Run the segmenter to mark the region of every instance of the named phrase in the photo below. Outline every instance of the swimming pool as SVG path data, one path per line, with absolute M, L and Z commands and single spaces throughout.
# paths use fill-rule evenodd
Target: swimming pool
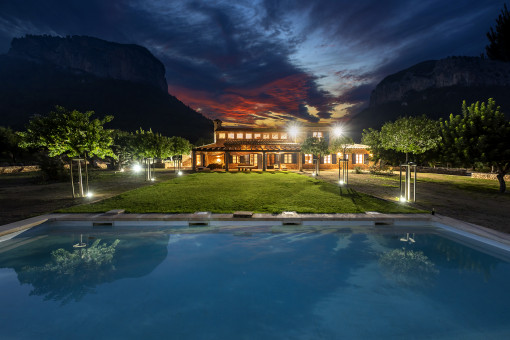
M 435 228 L 411 226 L 378 230 L 352 226 L 268 226 L 205 228 L 150 227 L 148 231 L 131 230 L 120 232 L 101 227 L 65 228 L 65 224 L 49 224 L 38 227 L 0 244 L 0 338 L 30 339 L 141 338 L 207 339 L 329 339 L 352 338 L 372 339 L 391 338 L 421 339 L 432 338 L 507 338 L 510 333 L 510 262 L 504 252 L 488 254 L 458 242 Z

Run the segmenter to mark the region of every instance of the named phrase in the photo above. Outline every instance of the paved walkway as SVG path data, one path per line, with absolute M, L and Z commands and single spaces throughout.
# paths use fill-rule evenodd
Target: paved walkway
M 436 213 L 504 232 L 510 233 L 510 194 L 506 194 L 478 192 L 458 188 L 447 183 L 420 182 L 420 178 L 437 178 L 442 175 L 423 173 L 419 173 L 417 186 L 416 203 L 408 203 L 417 208 L 429 211 L 434 209 Z M 349 173 L 349 186 L 358 191 L 383 199 L 395 201 L 399 195 L 399 181 L 393 181 L 369 174 L 361 174 Z M 338 180 L 338 171 L 332 170 L 320 171 L 320 178 L 336 184 Z M 304 173 L 311 176 L 311 172 Z

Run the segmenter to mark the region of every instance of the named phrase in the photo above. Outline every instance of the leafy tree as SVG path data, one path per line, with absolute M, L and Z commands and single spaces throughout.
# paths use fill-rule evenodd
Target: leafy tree
M 24 149 L 19 146 L 21 140 L 19 136 L 10 128 L 2 127 L 0 125 L 0 155 L 6 156 L 10 159 L 12 163 L 16 163 L 17 160 L 22 153 Z
M 94 112 L 90 111 L 83 113 L 76 110 L 69 110 L 60 106 L 56 106 L 54 111 L 52 111 L 46 116 L 36 116 L 28 123 L 26 131 L 17 133 L 21 138 L 20 147 L 29 147 L 42 149 L 46 151 L 50 157 L 66 157 L 71 161 L 73 157 L 84 157 L 86 161 L 88 157 L 96 156 L 103 159 L 107 156 L 116 157 L 110 147 L 113 142 L 111 135 L 111 130 L 104 129 L 103 125 L 112 120 L 114 116 L 107 116 L 102 119 L 90 119 Z M 80 192 L 83 196 L 83 182 L 80 178 Z M 74 186 L 72 182 L 74 195 Z
M 488 57 L 493 60 L 498 60 L 508 62 L 510 61 L 510 14 L 505 3 L 505 5 L 496 21 L 496 25 L 494 30 L 492 26 L 487 34 L 490 44 L 486 46 L 486 53 Z
M 425 116 L 419 117 L 408 117 L 400 118 L 394 122 L 389 122 L 383 125 L 380 132 L 380 140 L 382 148 L 399 152 L 405 153 L 406 157 L 406 164 L 409 160 L 409 153 L 416 155 L 421 154 L 437 147 L 441 139 L 439 132 L 439 127 L 437 122 L 431 120 Z
M 506 185 L 504 177 L 510 170 L 510 121 L 506 120 L 504 115 L 496 105 L 495 101 L 491 97 L 486 104 L 477 102 L 467 106 L 465 100 L 462 105 L 462 115 L 450 115 L 449 120 L 445 121 L 441 121 L 442 147 L 443 153 L 458 163 L 466 165 L 478 162 L 494 165 L 497 170 L 497 177 L 499 182 L 501 194 L 506 191 Z
M 384 162 L 388 162 L 393 165 L 398 165 L 403 155 L 402 153 L 393 150 L 385 149 L 382 145 L 381 136 L 381 132 L 375 129 L 369 128 L 368 130 L 366 129 L 363 130 L 362 139 L 362 143 L 368 145 L 372 154 L 373 154 L 372 159 L 375 162 L 379 162 L 380 167 L 382 168 Z
M 354 142 L 352 138 L 348 136 L 341 136 L 336 138 L 335 138 L 330 141 L 329 150 L 330 152 L 335 153 L 341 152 L 343 156 L 344 155 L 345 155 L 349 146 L 354 144 Z
M 171 146 L 171 153 L 170 157 L 174 160 L 178 162 L 180 167 L 182 159 L 182 155 L 187 154 L 191 152 L 193 146 L 192 145 L 189 141 L 181 137 L 180 137 L 175 136 L 170 138 Z
M 134 154 L 134 136 L 132 133 L 120 130 L 113 130 L 112 133 L 113 142 L 112 147 L 113 152 L 118 159 L 113 158 L 109 159 L 116 169 L 120 170 L 130 162 L 133 160 Z
M 327 141 L 323 138 L 311 137 L 307 137 L 301 145 L 301 149 L 303 153 L 310 154 L 314 155 L 317 159 L 320 159 L 321 155 L 328 154 L 329 152 L 329 147 Z M 315 172 L 318 176 L 319 172 L 319 163 L 317 160 Z

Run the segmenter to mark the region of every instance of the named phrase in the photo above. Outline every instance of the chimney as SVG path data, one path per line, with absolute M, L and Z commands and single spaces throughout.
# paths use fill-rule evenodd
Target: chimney
M 213 120 L 214 127 L 214 131 L 219 130 L 217 129 L 221 129 L 222 125 L 222 121 L 218 119 L 214 119 L 216 120 Z

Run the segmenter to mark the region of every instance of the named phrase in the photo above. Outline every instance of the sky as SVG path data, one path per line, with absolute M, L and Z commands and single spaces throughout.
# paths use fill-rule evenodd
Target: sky
M 228 124 L 246 124 L 256 126 L 278 125 L 290 121 L 332 123 L 343 119 L 367 106 L 371 92 L 384 77 L 422 61 L 460 55 L 479 56 L 487 44 L 486 34 L 503 8 L 504 1 L 442 0 L 291 0 L 287 1 L 205 0 L 200 1 L 172 0 L 0 0 L 0 53 L 7 53 L 12 38 L 27 34 L 86 35 L 121 43 L 132 43 L 146 46 L 165 66 L 169 93 L 209 118 L 222 120 Z

